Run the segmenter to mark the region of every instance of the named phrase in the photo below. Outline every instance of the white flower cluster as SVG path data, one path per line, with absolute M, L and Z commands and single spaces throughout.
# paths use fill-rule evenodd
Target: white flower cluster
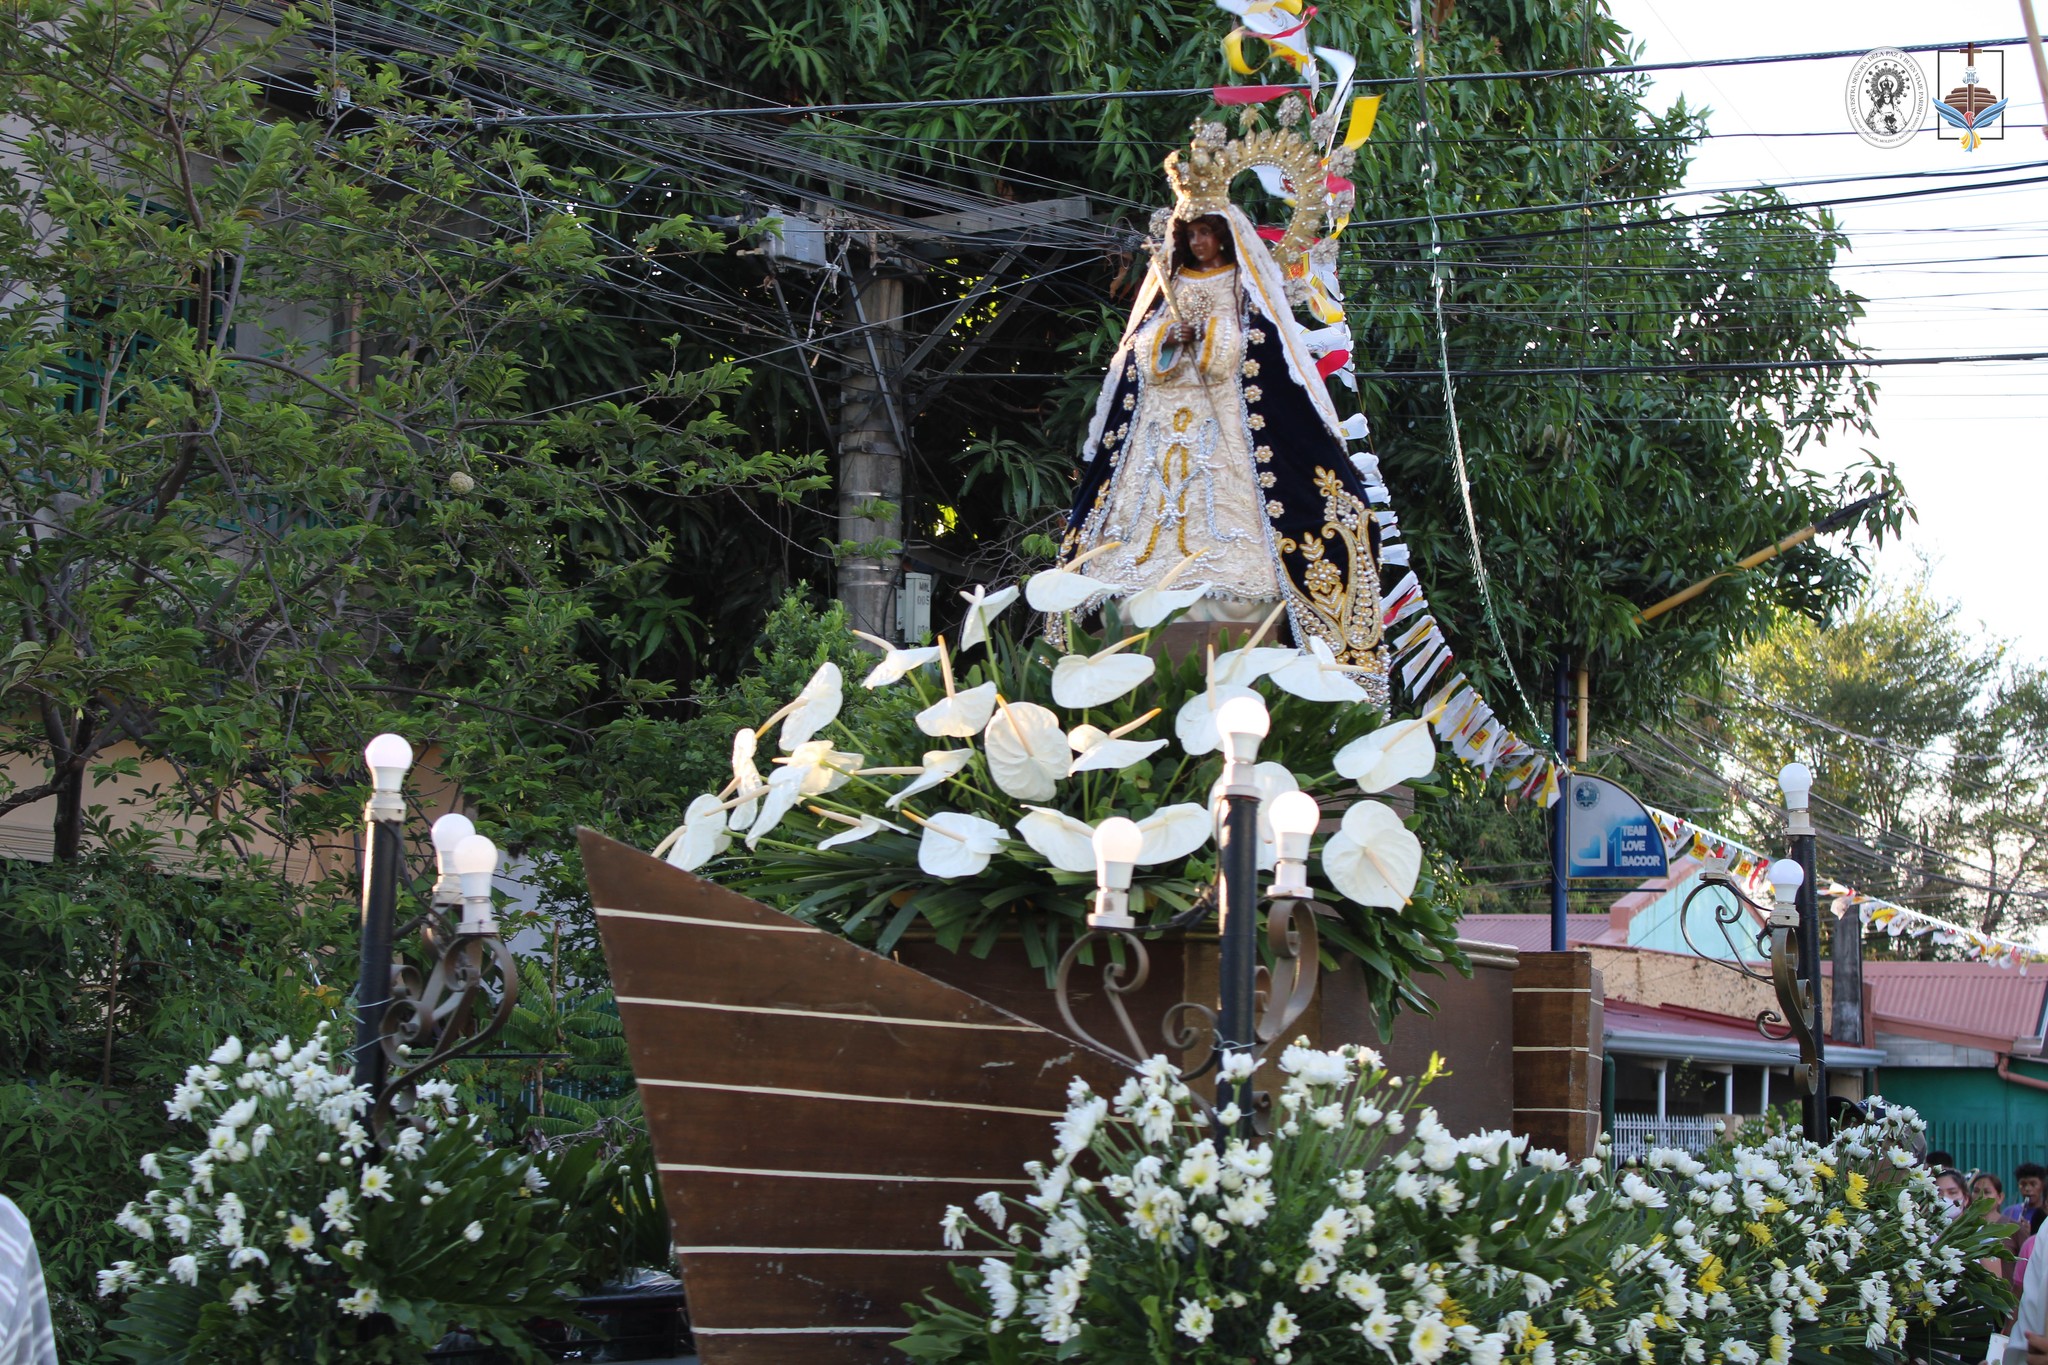
M 1207 585 L 1155 586 L 1123 603 L 1123 617 L 1140 632 L 1094 651 L 1059 655 L 1044 699 L 1001 696 L 995 678 L 958 688 L 947 644 L 903 649 L 864 635 L 885 652 L 864 681 L 869 689 L 911 681 L 928 703 L 914 718 L 920 733 L 943 746 L 924 751 L 916 766 L 865 767 L 866 757 L 815 737 L 838 718 L 845 696 L 840 668 L 825 662 L 788 705 L 733 739 L 731 780 L 722 790 L 693 798 L 680 825 L 654 851 L 690 871 L 727 851 L 739 832 L 752 850 L 801 804 L 833 830 L 814 844 L 821 851 L 906 827 L 846 803 L 865 791 L 886 797 L 882 807 L 922 826 L 917 865 L 932 878 L 978 876 L 1004 847 L 1019 841 L 1057 870 L 1093 873 L 1092 825 L 1054 806 L 1069 778 L 1129 768 L 1175 743 L 1197 761 L 1220 748 L 1218 713 L 1232 699 L 1266 700 L 1258 686 L 1310 702 L 1352 707 L 1369 701 L 1353 665 L 1341 664 L 1320 638 L 1304 649 L 1249 645 L 1210 658 L 1206 687 L 1187 697 L 1171 720 L 1174 738 L 1124 738 L 1158 716 L 1158 708 L 1110 732 L 1090 722 L 1090 709 L 1115 703 L 1153 680 L 1159 661 L 1140 649 L 1151 630 L 1202 597 Z M 1421 845 L 1388 805 L 1358 800 L 1348 807 L 1340 829 L 1323 842 L 1320 859 L 1325 876 L 1342 895 L 1362 905 L 1400 909 L 1415 887 L 1421 864 Z M 1426 722 L 1414 719 L 1385 726 L 1339 747 L 1329 765 L 1365 793 L 1378 793 L 1433 771 L 1437 751 Z M 1142 814 L 1140 866 L 1179 863 L 1209 843 L 1213 829 L 1208 803 L 1184 800 Z M 1054 614 L 1099 604 L 1112 590 L 1071 567 L 1036 572 L 1022 591 L 1035 609 Z M 920 814 L 903 804 L 910 797 L 956 784 L 964 791 L 995 789 L 1020 804 L 999 820 L 961 810 Z M 1019 587 L 966 591 L 967 621 L 956 646 L 960 655 L 987 642 L 990 623 L 1020 597 Z M 1263 797 L 1301 789 L 1298 777 L 1282 763 L 1257 764 Z M 765 779 L 757 762 L 762 736 L 779 723 L 781 755 Z M 1262 826 L 1262 867 L 1273 865 L 1273 834 Z M 892 793 L 872 778 L 911 778 Z
M 1574 1163 L 1502 1131 L 1458 1137 L 1415 1098 L 1437 1069 L 1404 1086 L 1368 1049 L 1314 1050 L 1303 1041 L 1281 1054 L 1271 1142 L 1238 1136 L 1232 1111 L 1206 1116 L 1168 1060 L 1154 1057 L 1109 1100 L 1074 1082 L 1050 1166 L 1031 1164 L 1033 1192 L 1011 1205 L 992 1193 L 974 1203 L 997 1250 L 977 1270 L 983 1331 L 1007 1339 L 1005 1359 L 1050 1360 L 1078 1348 L 1093 1359 L 1156 1359 L 1207 1349 L 1284 1364 L 1296 1354 L 1420 1365 L 1605 1365 L 1609 1362 L 1784 1363 L 1798 1347 L 1888 1363 L 1907 1360 L 1912 1323 L 1936 1321 L 1974 1275 L 1984 1233 L 1943 1216 L 1930 1180 L 1905 1155 L 1920 1120 L 1904 1110 L 1844 1132 L 1829 1146 L 1776 1135 L 1707 1160 L 1666 1149 L 1610 1179 L 1603 1162 Z M 961 1250 L 977 1220 L 957 1207 L 945 1219 L 946 1246 Z M 1250 1061 L 1234 1056 L 1225 1077 L 1245 1079 Z M 1150 1302 L 1162 1311 L 1139 1317 L 1128 1306 Z
M 150 1284 L 217 1285 L 237 1315 L 308 1293 L 328 1294 L 333 1308 L 357 1318 L 379 1311 L 380 1292 L 363 1278 L 369 1247 L 361 1233 L 366 1208 L 405 1199 L 427 1207 L 450 1189 L 416 1164 L 434 1135 L 453 1122 L 473 1130 L 473 1120 L 458 1120 L 454 1085 L 436 1080 L 420 1084 L 410 1120 L 379 1158 L 364 1122 L 370 1095 L 338 1069 L 344 1056 L 324 1023 L 301 1045 L 286 1039 L 250 1049 L 232 1036 L 202 1064 L 190 1067 L 165 1107 L 172 1118 L 204 1135 L 193 1149 L 145 1154 L 139 1167 L 155 1184 L 143 1202 L 125 1206 L 115 1221 L 162 1261 L 155 1274 L 134 1260 L 121 1260 L 97 1276 L 102 1296 L 128 1292 Z M 483 1227 L 473 1223 L 469 1241 L 481 1239 Z

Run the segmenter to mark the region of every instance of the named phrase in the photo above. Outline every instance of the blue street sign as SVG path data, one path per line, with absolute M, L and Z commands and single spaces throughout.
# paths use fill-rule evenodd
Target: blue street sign
M 1668 875 L 1668 866 L 1662 835 L 1641 802 L 1624 788 L 1603 778 L 1573 774 L 1566 779 L 1567 876 L 1571 878 L 1627 878 L 1643 880 Z

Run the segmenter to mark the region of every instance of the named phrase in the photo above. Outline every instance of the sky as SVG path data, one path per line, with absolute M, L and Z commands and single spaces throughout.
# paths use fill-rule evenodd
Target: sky
M 2048 362 L 1879 368 L 1874 437 L 1848 433 L 1806 459 L 1815 468 L 1838 470 L 1870 452 L 1896 465 L 1917 515 L 1901 541 L 1878 554 L 1877 568 L 1888 576 L 1912 576 L 1925 562 L 1935 594 L 1959 603 L 1963 619 L 1984 633 L 2011 641 L 2018 657 L 2048 661 L 2048 608 L 2037 562 L 2048 549 Z M 2048 184 L 1838 207 L 1835 213 L 1853 243 L 1836 276 L 1868 301 L 1857 337 L 1877 357 L 2048 351 Z M 1660 110 L 1682 95 L 1690 107 L 1711 109 L 1709 137 L 1693 162 L 1687 186 L 1705 191 L 1774 182 L 1795 199 L 1864 195 L 1944 183 L 1900 179 L 1791 190 L 1797 180 L 1970 169 L 2021 179 L 2048 175 L 2041 94 L 2025 44 L 2005 47 L 2005 136 L 1969 153 L 1935 136 L 1933 110 L 1922 133 L 1900 148 L 1874 149 L 1851 132 L 1844 96 L 1854 59 L 1658 73 L 1647 102 Z M 1784 0 L 1610 0 L 1613 14 L 1643 45 L 1642 61 L 1658 62 L 2011 38 L 2024 32 L 2017 3 L 1788 3 Z M 1933 85 L 1936 53 L 1914 54 Z

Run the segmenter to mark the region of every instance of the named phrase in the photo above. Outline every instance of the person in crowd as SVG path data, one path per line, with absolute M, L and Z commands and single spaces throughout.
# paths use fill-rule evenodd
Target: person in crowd
M 1952 1220 L 1960 1214 L 1969 1201 L 1967 1184 L 1962 1174 L 1951 1166 L 1937 1166 L 1935 1180 L 1938 1193 L 1948 1208 L 1948 1216 Z
M 2038 1231 L 2044 1200 L 2044 1193 L 2048 1193 L 2048 1169 L 2039 1164 L 2028 1162 L 2018 1166 L 2015 1172 L 2015 1185 L 2020 1198 L 2018 1202 L 2007 1207 L 2006 1212 L 2015 1222 L 2026 1222 L 2032 1231 Z
M 2021 1268 L 2017 1262 L 2020 1245 L 2029 1234 L 2025 1223 L 2009 1215 L 2003 1203 L 2003 1184 L 1995 1173 L 1980 1170 L 1970 1178 L 1971 1202 L 1982 1210 L 1987 1227 L 1997 1228 L 2006 1237 L 2007 1245 L 2004 1255 L 1995 1261 L 1986 1260 L 1987 1267 L 2016 1286 Z
M 1943 1169 L 1955 1167 L 1957 1163 L 1952 1154 L 1944 1150 L 1937 1150 L 1927 1152 L 1924 1163 L 1927 1168 L 1938 1172 Z
M 40 1260 L 27 1219 L 12 1201 L 0 1194 L 0 1365 L 57 1365 L 55 1338 Z
M 2033 1258 L 2034 1238 L 2030 1235 L 2021 1246 L 2019 1271 L 2021 1295 L 2014 1318 L 2008 1329 L 2007 1344 L 2002 1359 L 1991 1361 L 1987 1365 L 2048 1365 L 2048 1256 Z

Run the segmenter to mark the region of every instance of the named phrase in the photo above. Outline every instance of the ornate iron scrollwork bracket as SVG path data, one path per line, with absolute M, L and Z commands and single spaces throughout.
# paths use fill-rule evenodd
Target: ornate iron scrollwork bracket
M 1192 1082 L 1216 1070 L 1220 1064 L 1218 1010 L 1214 1005 L 1181 999 L 1164 1012 L 1157 1035 L 1160 1047 L 1148 1046 L 1125 1001 L 1142 991 L 1150 977 L 1150 955 L 1141 929 L 1092 928 L 1071 945 L 1058 964 L 1054 993 L 1060 1017 L 1072 1035 L 1135 1068 L 1157 1050 L 1187 1058 L 1179 1068 L 1180 1079 Z M 1316 904 L 1307 900 L 1278 899 L 1266 905 L 1266 947 L 1270 965 L 1262 964 L 1255 975 L 1256 1041 L 1251 1050 L 1255 1063 L 1262 1062 L 1274 1043 L 1284 1038 L 1312 1004 L 1319 976 L 1319 937 L 1315 926 Z M 1085 951 L 1098 944 L 1108 951 L 1099 976 L 1100 991 L 1120 1028 L 1120 1045 L 1104 1041 L 1081 1024 L 1074 1009 L 1074 973 Z
M 1725 872 L 1708 872 L 1687 896 L 1679 912 L 1679 928 L 1689 948 L 1702 959 L 1773 988 L 1779 1008 L 1760 1010 L 1754 1021 L 1759 1035 L 1773 1042 L 1795 1041 L 1799 1051 L 1798 1080 L 1803 1090 L 1812 1094 L 1818 1079 L 1815 1003 L 1798 973 L 1798 914 L 1793 908 L 1766 908 L 1745 894 Z M 1711 889 L 1725 890 L 1734 902 L 1717 899 L 1713 903 L 1713 923 L 1731 953 L 1727 959 L 1701 950 L 1690 935 L 1690 914 L 1694 901 Z M 1765 925 L 1751 938 L 1744 934 L 1747 946 L 1766 957 L 1770 967 L 1768 974 L 1750 967 L 1742 958 L 1745 942 L 1739 942 L 1732 929 L 1746 920 L 1745 910 L 1765 916 Z
M 407 1124 L 417 1100 L 417 1084 L 428 1072 L 483 1045 L 504 1027 L 518 1001 L 519 981 L 514 957 L 496 933 L 464 933 L 451 929 L 436 915 L 423 935 L 436 960 L 430 975 L 422 983 L 418 969 L 401 961 L 393 963 L 391 995 L 382 1017 L 379 1039 L 390 1077 L 376 1094 L 370 1115 L 372 1135 L 382 1147 L 393 1127 Z

